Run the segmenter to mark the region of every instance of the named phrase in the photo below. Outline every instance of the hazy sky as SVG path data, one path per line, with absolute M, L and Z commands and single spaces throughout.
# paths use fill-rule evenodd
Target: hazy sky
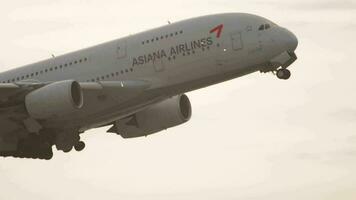
M 279 80 L 271 74 L 253 74 L 188 94 L 193 104 L 193 119 L 186 124 L 146 138 L 127 140 L 115 135 L 105 133 L 106 128 L 89 131 L 83 138 L 87 145 L 86 151 L 67 154 L 56 152 L 53 161 L 0 159 L 0 199 L 52 200 L 71 199 L 179 200 L 215 199 L 240 200 L 354 200 L 356 196 L 356 74 L 355 43 L 356 27 L 356 0 L 261 0 L 249 1 L 227 0 L 142 1 L 136 0 L 125 1 L 121 0 L 14 0 L 1 3 L 0 12 L 1 35 L 0 40 L 0 67 L 2 71 L 50 57 L 52 53 L 58 55 L 166 24 L 167 20 L 174 21 L 207 14 L 226 12 L 246 12 L 261 15 L 294 32 L 300 38 L 297 52 L 299 59 L 291 68 L 292 76 L 287 82 Z

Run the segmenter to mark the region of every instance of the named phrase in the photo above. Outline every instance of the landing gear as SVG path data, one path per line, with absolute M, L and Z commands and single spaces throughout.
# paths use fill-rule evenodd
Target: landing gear
M 80 133 L 76 131 L 70 131 L 66 132 L 59 132 L 56 134 L 55 143 L 57 150 L 60 150 L 66 153 L 68 153 L 72 151 L 74 149 L 79 152 L 80 151 L 82 151 L 85 147 L 85 143 L 80 140 Z
M 277 69 L 276 75 L 279 79 L 286 80 L 290 78 L 291 74 L 291 72 L 287 69 L 283 68 L 278 70 Z
M 66 153 L 68 153 L 73 150 L 73 147 L 80 141 L 80 137 L 78 132 L 74 131 L 69 131 L 67 132 L 57 132 L 56 135 L 55 139 L 55 143 L 57 150 L 60 150 Z
M 17 150 L 4 152 L 0 152 L 0 157 L 5 157 L 26 158 L 37 159 L 50 160 L 53 156 L 52 145 L 43 137 L 35 135 L 30 135 L 29 137 L 25 139 L 21 139 L 18 143 L 17 148 Z
M 72 151 L 73 147 L 73 146 L 69 147 L 66 148 L 61 150 L 65 153 L 68 153 Z
M 50 150 L 46 151 L 44 155 L 43 154 L 43 159 L 47 160 L 51 160 L 53 156 L 53 153 L 51 148 Z
M 85 143 L 81 141 L 80 140 L 77 144 L 76 143 L 74 147 L 75 149 L 75 150 L 79 152 L 83 150 L 85 147 Z

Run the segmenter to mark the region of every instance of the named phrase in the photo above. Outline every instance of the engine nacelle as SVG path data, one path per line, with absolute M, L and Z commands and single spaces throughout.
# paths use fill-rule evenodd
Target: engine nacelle
M 59 117 L 69 114 L 82 107 L 83 105 L 83 93 L 79 83 L 75 81 L 71 80 L 61 81 L 52 83 L 41 88 L 35 90 L 26 95 L 25 100 L 26 109 L 31 117 L 35 119 L 47 119 Z
M 145 136 L 156 133 L 161 131 L 175 126 L 180 125 L 190 120 L 192 113 L 191 105 L 189 99 L 186 95 L 180 95 L 156 104 L 144 110 L 137 113 L 130 117 L 117 121 L 113 127 L 108 132 L 114 132 L 121 135 L 124 138 L 132 138 Z

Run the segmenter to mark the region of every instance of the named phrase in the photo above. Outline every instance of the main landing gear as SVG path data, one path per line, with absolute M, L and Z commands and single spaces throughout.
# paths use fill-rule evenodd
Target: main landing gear
M 287 69 L 283 68 L 279 69 L 276 71 L 276 76 L 280 79 L 284 80 L 288 80 L 291 76 L 291 72 Z
M 46 137 L 35 135 L 29 135 L 28 138 L 20 140 L 17 145 L 17 149 L 12 151 L 0 151 L 0 157 L 7 157 L 24 158 L 37 159 L 50 160 L 53 156 L 52 146 L 49 141 L 48 142 Z
M 84 150 L 85 146 L 85 144 L 84 142 L 80 140 L 80 136 L 78 132 L 72 131 L 74 132 L 61 132 L 57 133 L 55 141 L 55 143 L 57 150 L 60 150 L 66 153 L 72 152 L 73 148 L 78 152 Z
M 85 143 L 81 141 L 80 141 L 74 145 L 75 150 L 79 152 L 83 150 L 84 150 L 85 147 Z
M 85 143 L 82 141 L 78 141 L 75 145 L 66 150 L 63 151 L 66 153 L 72 152 L 71 151 L 73 148 L 74 146 L 74 149 L 78 152 L 83 151 L 85 148 Z

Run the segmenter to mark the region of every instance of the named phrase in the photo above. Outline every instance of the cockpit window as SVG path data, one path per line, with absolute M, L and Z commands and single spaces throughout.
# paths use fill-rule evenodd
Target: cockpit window
M 260 31 L 270 29 L 271 27 L 271 25 L 269 24 L 264 24 L 260 26 L 258 30 Z
M 264 25 L 261 25 L 258 30 L 260 31 L 264 30 Z

